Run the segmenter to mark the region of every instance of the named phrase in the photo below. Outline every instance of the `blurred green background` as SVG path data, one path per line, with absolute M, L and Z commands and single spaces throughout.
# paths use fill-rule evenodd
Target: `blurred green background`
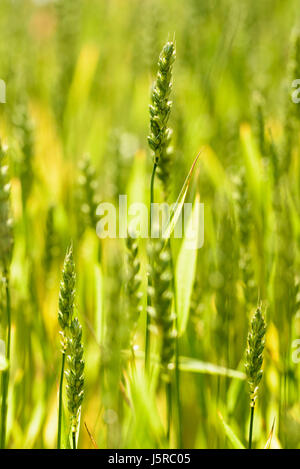
M 268 325 L 263 381 L 258 400 L 254 432 L 255 446 L 264 448 L 275 418 L 272 447 L 299 447 L 300 415 L 300 367 L 292 361 L 293 341 L 300 336 L 298 309 L 300 210 L 299 187 L 299 154 L 300 106 L 291 102 L 291 82 L 300 76 L 300 52 L 294 44 L 293 33 L 300 24 L 298 0 L 202 0 L 64 0 L 58 1 L 0 0 L 0 78 L 6 82 L 7 104 L 0 104 L 0 138 L 7 145 L 12 181 L 12 201 L 15 224 L 15 244 L 11 275 L 12 289 L 13 333 L 8 422 L 8 446 L 12 448 L 50 448 L 56 445 L 57 417 L 57 395 L 61 354 L 57 318 L 59 285 L 65 249 L 73 238 L 77 273 L 77 308 L 84 332 L 86 379 L 79 448 L 93 447 L 84 423 L 100 447 L 144 448 L 166 447 L 164 428 L 164 398 L 145 382 L 142 371 L 132 378 L 119 349 L 119 336 L 123 320 L 124 248 L 122 240 L 100 242 L 95 233 L 95 208 L 100 200 L 117 203 L 119 194 L 128 194 L 130 201 L 148 201 L 152 159 L 147 144 L 151 85 L 156 75 L 158 56 L 166 40 L 176 39 L 176 56 L 170 125 L 173 129 L 174 156 L 171 201 L 175 201 L 197 152 L 203 148 L 187 200 L 192 201 L 197 190 L 205 207 L 205 239 L 203 248 L 199 251 L 187 326 L 179 341 L 181 355 L 189 358 L 181 376 L 182 429 L 183 448 L 233 447 L 218 416 L 218 410 L 241 441 L 247 442 L 249 399 L 243 364 L 249 317 L 261 299 Z M 138 346 L 144 350 L 144 311 L 139 324 Z M 141 289 L 145 295 L 146 247 L 141 243 L 144 279 Z M 214 365 L 241 372 L 226 378 Z M 1 312 L 1 339 L 5 336 L 5 317 Z M 175 243 L 175 258 L 180 250 L 180 242 Z M 177 445 L 172 433 L 171 446 Z

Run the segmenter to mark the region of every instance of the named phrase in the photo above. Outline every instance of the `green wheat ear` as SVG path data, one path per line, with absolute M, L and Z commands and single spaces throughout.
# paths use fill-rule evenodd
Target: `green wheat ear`
M 126 290 L 128 301 L 128 322 L 130 338 L 130 344 L 132 348 L 134 345 L 134 341 L 137 328 L 138 322 L 142 308 L 141 302 L 142 292 L 140 292 L 141 279 L 140 274 L 140 263 L 138 255 L 139 252 L 137 239 L 133 238 L 128 234 L 126 239 L 127 255 L 127 269 Z
M 75 267 L 73 255 L 73 248 L 71 244 L 66 253 L 62 274 L 62 279 L 60 284 L 59 299 L 59 304 L 58 321 L 61 328 L 60 335 L 61 335 L 62 355 L 62 359 L 60 376 L 59 393 L 58 420 L 57 449 L 61 448 L 62 411 L 63 403 L 63 384 L 66 352 L 68 347 L 69 329 L 73 320 L 75 296 L 75 284 L 76 280 Z
M 83 398 L 83 390 L 84 382 L 83 373 L 84 367 L 82 337 L 82 330 L 77 318 L 74 318 L 75 290 L 76 277 L 75 270 L 75 265 L 73 255 L 73 248 L 71 243 L 65 257 L 59 296 L 59 308 L 58 319 L 61 327 L 62 345 L 62 362 L 59 395 L 58 441 L 58 448 L 60 448 L 61 442 L 62 402 L 63 378 L 66 374 L 67 386 L 66 386 L 68 401 L 68 408 L 71 415 L 71 422 L 72 440 L 73 448 L 76 449 L 76 438 L 79 422 L 80 409 Z M 64 372 L 66 354 L 67 360 L 68 370 Z
M 34 123 L 30 117 L 27 103 L 23 102 L 16 107 L 16 111 L 13 117 L 14 125 L 16 129 L 16 133 L 19 139 L 21 152 L 20 173 L 20 178 L 22 190 L 22 201 L 25 205 L 31 192 L 34 181 Z
M 255 131 L 259 145 L 260 152 L 262 156 L 264 156 L 266 152 L 265 128 L 265 126 L 264 106 L 265 106 L 264 100 L 262 94 L 258 91 L 256 91 L 253 96 L 254 105 L 255 109 L 254 111 L 255 115 Z
M 85 155 L 82 159 L 80 163 L 80 176 L 78 181 L 79 185 L 79 199 L 81 212 L 83 220 L 85 226 L 89 226 L 94 229 L 96 227 L 98 220 L 96 213 L 97 207 L 99 203 L 97 178 L 95 169 L 90 159 L 89 155 Z
M 55 225 L 55 212 L 56 208 L 54 205 L 50 205 L 47 210 L 46 218 L 45 231 L 44 257 L 45 270 L 48 276 L 54 261 L 57 257 L 59 253 L 59 240 Z
M 248 335 L 245 367 L 250 391 L 251 407 L 254 407 L 258 392 L 259 386 L 263 373 L 262 369 L 263 359 L 263 354 L 265 343 L 266 324 L 260 308 L 258 306 L 252 318 Z
M 10 192 L 11 186 L 8 177 L 8 167 L 5 163 L 5 153 L 3 148 L 0 143 L 0 264 L 3 272 L 7 275 L 12 256 L 13 247 L 14 243 L 13 230 L 13 224 L 11 215 L 10 200 Z
M 151 98 L 152 103 L 149 107 L 150 117 L 150 134 L 148 137 L 148 143 L 154 154 L 154 162 L 157 166 L 158 171 L 157 173 L 163 185 L 164 191 L 167 195 L 170 173 L 170 168 L 172 149 L 170 145 L 172 133 L 171 129 L 167 126 L 172 103 L 169 99 L 172 87 L 172 68 L 176 55 L 174 42 L 167 42 L 163 48 L 159 57 L 157 77 L 153 87 Z
M 252 232 L 253 220 L 251 203 L 248 190 L 246 177 L 244 169 L 242 169 L 236 179 L 235 185 L 237 190 L 236 189 L 237 212 L 239 224 L 239 264 L 244 286 L 244 294 L 246 306 L 255 305 L 257 292 L 254 271 L 252 261 L 250 245 Z
M 59 309 L 58 318 L 62 331 L 61 331 L 64 336 L 67 331 L 67 329 L 71 324 L 73 317 L 74 310 L 75 292 L 75 284 L 76 280 L 75 267 L 73 255 L 73 248 L 71 244 L 65 257 L 62 275 L 62 280 L 60 285 L 59 300 Z
M 162 378 L 166 381 L 170 381 L 170 371 L 175 353 L 175 341 L 176 337 L 175 322 L 176 317 L 172 312 L 172 306 L 173 296 L 172 283 L 173 279 L 171 265 L 171 255 L 169 245 L 165 246 L 164 240 L 160 239 L 156 239 L 149 247 L 149 253 L 151 261 L 150 270 L 151 286 L 149 286 L 149 293 L 151 297 L 151 306 L 148 307 L 148 312 L 153 320 L 154 332 L 161 337 L 161 353 L 160 360 L 162 371 Z
M 71 415 L 71 428 L 73 444 L 73 448 L 76 449 L 76 435 L 78 430 L 80 410 L 83 399 L 84 391 L 84 378 L 83 374 L 84 368 L 82 338 L 82 328 L 77 318 L 73 319 L 69 329 L 67 352 L 68 356 L 67 357 L 68 369 L 65 373 L 67 382 L 66 388 L 68 400 L 68 409 Z

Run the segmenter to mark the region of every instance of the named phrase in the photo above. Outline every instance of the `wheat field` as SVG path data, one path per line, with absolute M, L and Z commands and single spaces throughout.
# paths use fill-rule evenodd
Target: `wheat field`
M 0 302 L 0 447 L 12 449 L 281 449 L 300 448 L 300 16 L 298 0 L 242 0 L 238 2 L 222 0 L 0 0 Z M 153 204 L 174 204 L 165 237 L 142 236 L 141 232 L 156 228 L 147 210 Z M 201 243 L 190 250 L 187 225 L 180 236 L 174 236 L 184 204 L 193 208 L 188 222 L 201 236 Z M 129 213 L 121 214 L 122 195 L 129 207 L 139 203 L 146 211 L 134 229 L 127 224 Z M 104 207 L 110 206 L 118 216 L 114 236 L 105 237 Z

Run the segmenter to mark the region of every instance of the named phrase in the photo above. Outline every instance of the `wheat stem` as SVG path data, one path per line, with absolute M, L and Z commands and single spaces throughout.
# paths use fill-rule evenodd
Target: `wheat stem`
M 181 418 L 181 410 L 180 387 L 180 381 L 179 358 L 179 341 L 178 334 L 176 334 L 175 343 L 175 397 L 177 413 L 177 442 L 178 448 L 182 448 L 182 441 Z M 171 269 L 173 274 L 172 279 L 172 285 L 174 302 L 175 322 L 175 329 L 178 333 L 178 313 L 177 300 L 175 278 L 175 269 L 173 259 L 173 255 L 171 247 L 171 242 L 169 238 L 170 259 Z
M 11 341 L 11 316 L 10 297 L 9 280 L 7 272 L 5 275 L 6 307 L 7 321 L 7 338 L 6 353 L 6 357 L 8 364 L 8 368 L 3 372 L 2 377 L 2 395 L 1 418 L 1 449 L 5 449 L 6 439 L 7 415 L 7 409 L 8 407 L 7 402 L 9 382 L 10 357 Z
M 77 449 L 76 446 L 76 433 L 74 430 L 72 433 L 72 443 L 73 449 Z
M 158 177 L 162 180 L 165 196 L 168 190 L 170 159 L 170 150 L 171 130 L 167 127 L 172 103 L 169 98 L 172 87 L 172 67 L 175 60 L 175 46 L 173 42 L 167 42 L 161 51 L 158 62 L 158 70 L 156 80 L 153 87 L 151 97 L 151 103 L 149 107 L 150 117 L 150 134 L 148 137 L 148 143 L 152 151 L 154 164 L 150 184 L 150 220 L 149 224 L 151 237 L 151 208 L 154 201 L 154 183 L 156 173 L 158 169 Z M 146 328 L 145 341 L 145 368 L 148 369 L 149 365 L 150 343 L 150 326 L 151 320 L 148 312 L 151 305 L 151 299 L 148 293 L 147 298 Z M 148 287 L 151 287 L 151 279 L 148 277 Z
M 249 435 L 249 441 L 248 448 L 251 449 L 252 449 L 252 437 L 253 431 L 254 415 L 254 411 L 255 407 L 254 404 L 251 408 L 250 418 Z
M 171 425 L 172 421 L 172 383 L 170 382 L 166 382 L 166 394 L 167 414 L 167 440 L 170 442 Z
M 61 436 L 62 416 L 62 404 L 63 384 L 64 373 L 65 363 L 65 352 L 62 352 L 62 357 L 61 372 L 60 376 L 59 393 L 59 401 L 58 420 L 58 426 L 57 445 L 57 449 L 61 449 Z
M 125 288 L 127 296 L 127 307 L 126 328 L 128 328 L 128 332 L 126 335 L 126 343 L 129 339 L 129 343 L 131 350 L 133 363 L 135 358 L 134 349 L 138 321 L 142 310 L 141 300 L 142 294 L 140 291 L 141 278 L 140 277 L 140 269 L 139 250 L 137 240 L 128 234 L 126 241 L 127 253 L 127 275 Z
M 1 418 L 1 433 L 0 442 L 1 448 L 5 448 L 6 440 L 7 408 L 8 406 L 7 401 L 9 382 L 9 377 L 11 338 L 11 306 L 10 297 L 9 274 L 9 267 L 11 262 L 14 242 L 12 220 L 10 202 L 10 184 L 8 176 L 8 166 L 4 163 L 5 159 L 5 152 L 0 142 L 0 269 L 3 273 L 3 277 L 5 282 L 6 302 L 7 329 L 6 350 L 5 354 L 8 364 L 8 368 L 3 372 L 2 379 L 2 395 Z
M 250 392 L 250 405 L 251 409 L 250 416 L 249 439 L 249 450 L 252 446 L 252 437 L 254 418 L 254 409 L 259 387 L 263 372 L 262 370 L 263 358 L 263 354 L 265 342 L 266 325 L 260 308 L 257 308 L 252 318 L 248 335 L 248 344 L 246 354 L 246 361 L 245 366 Z
M 149 367 L 150 344 L 150 330 L 151 318 L 149 314 L 148 309 L 151 305 L 151 298 L 148 292 L 147 297 L 147 302 L 146 323 L 145 346 L 145 367 L 147 371 Z M 152 226 L 152 222 L 151 209 L 154 202 L 154 183 L 157 166 L 157 162 L 154 162 L 150 185 L 150 197 L 149 220 L 149 225 L 150 235 L 151 237 Z M 152 278 L 148 277 L 148 287 L 151 286 L 151 279 Z

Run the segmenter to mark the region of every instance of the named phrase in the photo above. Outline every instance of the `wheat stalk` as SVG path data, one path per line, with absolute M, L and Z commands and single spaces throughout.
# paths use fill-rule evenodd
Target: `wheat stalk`
M 265 126 L 264 103 L 263 97 L 262 96 L 260 92 L 256 91 L 253 96 L 254 104 L 255 110 L 254 108 L 255 116 L 255 131 L 256 135 L 259 145 L 260 152 L 262 156 L 265 156 L 266 152 Z
M 14 241 L 13 232 L 13 224 L 11 215 L 10 200 L 10 195 L 11 187 L 8 176 L 8 166 L 5 162 L 5 152 L 0 143 L 0 266 L 5 276 L 8 275 L 9 268 L 11 261 Z
M 228 200 L 225 200 L 221 212 L 218 241 L 218 270 L 221 276 L 222 282 L 216 292 L 216 306 L 218 314 L 216 320 L 216 331 L 220 348 L 219 353 L 228 367 L 230 366 L 230 354 L 233 348 L 231 340 L 231 335 L 233 330 L 231 326 L 235 317 L 237 306 L 237 285 L 238 261 L 237 244 L 235 243 L 236 235 L 236 229 L 232 209 Z
M 174 42 L 167 42 L 163 48 L 158 61 L 158 68 L 157 77 L 152 90 L 151 99 L 152 102 L 149 107 L 150 117 L 150 134 L 148 137 L 148 143 L 153 152 L 155 170 L 157 166 L 157 174 L 163 185 L 165 196 L 168 194 L 170 177 L 170 166 L 172 154 L 172 147 L 170 146 L 172 131 L 168 126 L 168 122 L 171 109 L 172 103 L 169 99 L 172 88 L 172 69 L 176 54 Z
M 172 313 L 172 304 L 173 298 L 172 281 L 173 281 L 171 265 L 171 256 L 169 246 L 165 246 L 164 241 L 158 239 L 153 242 L 150 248 L 150 256 L 152 261 L 150 268 L 150 275 L 153 285 L 149 287 L 152 305 L 148 310 L 151 317 L 156 328 L 156 332 L 160 335 L 162 340 L 161 351 L 161 359 L 162 375 L 165 380 L 170 381 L 170 365 L 174 357 L 175 349 L 175 342 L 174 323 L 175 317 Z
M 58 237 L 55 225 L 55 209 L 56 209 L 54 205 L 49 205 L 46 216 L 45 231 L 44 257 L 44 261 L 45 269 L 48 277 L 53 263 L 59 251 L 58 241 Z
M 83 399 L 84 391 L 84 379 L 83 375 L 84 367 L 82 337 L 82 329 L 77 318 L 73 319 L 69 328 L 69 334 L 67 344 L 67 350 L 68 358 L 67 356 L 68 370 L 64 373 L 66 374 L 67 386 L 68 408 L 71 415 L 71 429 L 73 449 L 76 449 L 76 436 L 78 431 L 80 410 Z
M 76 274 L 75 273 L 75 266 L 73 256 L 73 249 L 72 245 L 68 249 L 65 257 L 62 275 L 62 280 L 60 285 L 59 300 L 59 306 L 58 319 L 61 329 L 60 333 L 61 337 L 62 353 L 62 358 L 60 379 L 59 392 L 58 426 L 57 444 L 57 448 L 61 449 L 61 436 L 62 414 L 62 406 L 63 384 L 64 373 L 66 353 L 68 344 L 68 331 L 72 323 L 74 311 L 75 289 Z
M 96 176 L 96 172 L 94 167 L 92 164 L 88 155 L 85 155 L 80 163 L 80 174 L 78 182 L 79 182 L 80 192 L 79 196 L 80 200 L 80 208 L 83 215 L 85 226 L 89 226 L 96 230 L 96 226 L 98 219 L 96 213 L 96 211 L 99 201 L 97 193 L 98 186 Z
M 67 102 L 68 93 L 75 67 L 78 50 L 78 42 L 80 27 L 81 10 L 82 6 L 82 0 L 56 0 L 55 5 L 57 25 L 56 31 L 57 41 L 57 49 L 56 53 L 58 65 L 58 75 L 55 90 L 54 102 L 57 118 L 60 125 L 63 125 L 64 112 Z
M 247 377 L 250 391 L 250 406 L 251 408 L 249 434 L 249 450 L 252 446 L 252 438 L 254 415 L 254 410 L 260 383 L 263 373 L 262 369 L 263 359 L 263 354 L 265 343 L 266 324 L 260 308 L 258 306 L 252 318 L 248 335 L 247 344 L 245 367 Z
M 238 217 L 239 227 L 239 247 L 240 245 L 239 254 L 239 265 L 244 286 L 244 292 L 245 302 L 247 307 L 254 304 L 256 300 L 257 291 L 253 268 L 252 265 L 252 259 L 250 245 L 253 223 L 251 207 L 245 174 L 246 173 L 242 170 L 236 180 Z
M 176 350 L 176 333 L 175 324 L 176 316 L 172 313 L 173 291 L 173 279 L 170 248 L 169 244 L 165 245 L 164 240 L 158 239 L 152 243 L 149 250 L 150 260 L 150 272 L 151 286 L 149 286 L 149 294 L 151 298 L 151 306 L 148 306 L 148 312 L 153 322 L 153 327 L 155 331 L 161 339 L 161 351 L 160 355 L 161 375 L 166 384 L 167 416 L 167 438 L 169 439 L 170 435 L 172 402 L 171 369 L 174 368 L 174 358 Z
M 34 180 L 34 169 L 33 165 L 34 147 L 34 125 L 29 115 L 28 106 L 26 103 L 22 103 L 17 106 L 14 118 L 14 124 L 16 128 L 16 132 L 19 138 L 22 157 L 20 168 L 20 178 L 22 189 L 22 198 L 23 210 L 25 209 L 26 203 L 29 196 L 30 195 Z
M 6 359 L 9 367 L 11 341 L 11 316 L 10 293 L 9 279 L 10 275 L 10 267 L 12 256 L 14 242 L 12 221 L 10 205 L 10 185 L 8 177 L 8 167 L 5 163 L 5 153 L 3 148 L 0 143 L 0 266 L 4 280 L 6 296 L 7 335 L 6 344 Z M 1 448 L 5 448 L 6 440 L 7 406 L 7 401 L 9 381 L 9 368 L 2 373 L 2 395 L 1 418 L 1 435 L 0 440 Z
M 150 118 L 150 134 L 148 137 L 148 143 L 153 153 L 154 161 L 150 184 L 150 217 L 149 222 L 150 234 L 152 225 L 151 214 L 151 208 L 154 201 L 154 186 L 156 171 L 158 169 L 157 173 L 163 184 L 165 197 L 167 197 L 169 180 L 171 156 L 171 152 L 170 143 L 172 132 L 167 126 L 171 109 L 172 103 L 169 98 L 172 87 L 172 67 L 175 60 L 175 44 L 172 42 L 167 42 L 163 48 L 158 61 L 158 68 L 157 77 L 152 89 L 151 102 L 149 106 Z M 145 366 L 148 368 L 150 348 L 150 317 L 148 310 L 151 300 L 148 294 L 147 299 L 147 314 L 146 327 L 145 350 Z
M 142 294 L 140 291 L 141 279 L 139 274 L 140 272 L 140 263 L 138 255 L 138 244 L 137 240 L 133 238 L 128 235 L 126 239 L 127 253 L 127 271 L 126 292 L 128 300 L 128 309 L 127 307 L 129 333 L 130 337 L 130 344 L 133 352 L 135 336 L 137 328 L 138 322 L 142 309 L 141 300 Z

